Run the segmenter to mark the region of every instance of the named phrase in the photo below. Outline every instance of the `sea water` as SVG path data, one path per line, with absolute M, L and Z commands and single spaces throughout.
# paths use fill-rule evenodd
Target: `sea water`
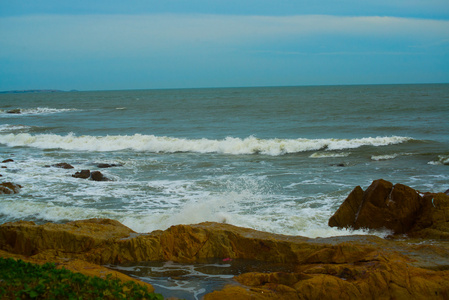
M 0 182 L 10 181 L 24 186 L 19 194 L 0 196 L 0 223 L 19 220 L 30 220 L 38 223 L 57 222 L 91 218 L 113 218 L 138 232 L 149 232 L 178 224 L 189 224 L 207 221 L 221 222 L 280 234 L 319 237 L 359 233 L 327 227 L 327 221 L 355 186 L 359 185 L 364 189 L 374 180 L 379 178 L 408 185 L 423 192 L 441 192 L 449 189 L 449 85 L 399 85 L 280 87 L 71 92 L 41 93 L 0 93 L 0 161 L 11 158 L 14 162 L 2 163 Z M 83 169 L 98 170 L 111 180 L 99 182 L 71 177 L 74 173 Z M 63 162 L 70 163 L 75 169 L 63 169 L 50 166 Z M 112 168 L 99 169 L 99 163 L 115 164 Z M 19 115 L 7 112 L 20 109 Z

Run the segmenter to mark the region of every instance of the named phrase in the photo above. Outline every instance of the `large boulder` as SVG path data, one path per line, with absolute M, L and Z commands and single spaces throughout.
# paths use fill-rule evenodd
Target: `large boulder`
M 336 212 L 329 220 L 328 224 L 332 227 L 360 229 L 385 229 L 390 230 L 395 234 L 408 234 L 412 236 L 417 236 L 426 237 L 423 233 L 417 233 L 427 228 L 432 228 L 434 231 L 426 230 L 432 236 L 426 236 L 430 238 L 437 236 L 449 237 L 449 226 L 447 225 L 449 221 L 449 196 L 442 193 L 435 194 L 431 193 L 424 195 L 415 190 L 410 187 L 400 184 L 394 185 L 390 182 L 380 179 L 375 181 L 364 191 L 358 186 L 352 191 Z M 436 234 L 438 230 L 443 232 Z

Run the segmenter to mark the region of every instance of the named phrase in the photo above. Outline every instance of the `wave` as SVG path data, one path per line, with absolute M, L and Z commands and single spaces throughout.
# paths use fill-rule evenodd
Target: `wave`
M 382 155 L 371 156 L 371 160 L 377 161 L 386 160 L 390 160 L 395 158 L 399 156 L 401 154 L 398 154 L 394 153 L 396 154 Z
M 21 116 L 46 114 L 63 113 L 61 112 L 77 111 L 78 109 L 71 108 L 67 109 L 61 109 L 42 107 L 36 107 L 38 108 L 33 108 L 23 109 L 19 108 L 15 109 L 4 110 L 0 110 L 0 116 Z
M 449 155 L 440 155 L 439 154 L 438 159 L 439 160 L 433 161 L 428 162 L 428 164 L 433 165 L 449 165 Z
M 351 154 L 349 152 L 333 153 L 320 153 L 316 152 L 309 156 L 311 158 L 332 158 L 343 157 L 347 157 Z
M 146 135 L 137 134 L 129 136 L 125 135 L 105 136 L 77 136 L 71 133 L 64 136 L 53 134 L 40 134 L 32 135 L 27 133 L 11 134 L 0 135 L 0 143 L 11 147 L 18 146 L 32 147 L 44 149 L 57 149 L 83 151 L 98 151 L 102 152 L 111 151 L 129 150 L 162 153 L 190 152 L 199 153 L 215 153 L 235 155 L 246 154 L 262 154 L 275 156 L 309 151 L 354 149 L 364 146 L 382 146 L 403 143 L 414 139 L 408 137 L 393 136 L 389 137 L 371 137 L 354 139 L 261 139 L 251 136 L 243 139 L 230 137 L 221 140 L 207 139 L 187 139 L 162 136 Z
M 31 126 L 21 125 L 1 124 L 3 125 L 0 125 L 0 132 L 5 132 L 22 131 L 27 131 L 31 129 L 32 128 Z

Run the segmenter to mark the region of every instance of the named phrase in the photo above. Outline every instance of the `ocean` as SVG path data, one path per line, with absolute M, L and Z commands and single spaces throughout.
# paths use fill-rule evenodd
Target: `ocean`
M 360 231 L 339 230 L 327 226 L 327 221 L 355 186 L 368 187 L 372 181 L 381 178 L 392 182 L 405 184 L 421 191 L 443 192 L 449 188 L 449 84 L 430 85 L 384 85 L 231 88 L 33 93 L 0 93 L 0 161 L 13 158 L 13 162 L 1 163 L 0 182 L 10 181 L 24 186 L 19 194 L 0 196 L 0 223 L 21 220 L 33 221 L 37 223 L 66 221 L 91 218 L 112 218 L 138 232 L 149 232 L 179 224 L 189 224 L 207 221 L 222 222 L 279 234 L 318 237 L 364 233 Z M 95 181 L 71 177 L 75 173 L 85 169 L 102 172 L 110 181 Z M 63 162 L 71 164 L 75 169 L 63 169 L 51 166 Z M 109 168 L 99 168 L 101 163 L 114 164 Z M 369 232 L 383 237 L 386 232 Z M 20 113 L 8 113 L 18 109 Z

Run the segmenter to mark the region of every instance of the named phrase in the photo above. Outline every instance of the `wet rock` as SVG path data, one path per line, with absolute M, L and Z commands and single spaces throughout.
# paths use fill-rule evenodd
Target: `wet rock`
M 19 192 L 22 187 L 21 185 L 12 183 L 10 182 L 4 182 L 0 184 L 0 194 L 12 194 L 19 193 Z
M 99 168 L 106 168 L 115 167 L 124 166 L 121 164 L 110 164 L 104 163 L 100 163 L 95 165 Z
M 89 170 L 81 170 L 80 172 L 76 172 L 76 173 L 72 175 L 72 177 L 77 178 L 86 179 L 90 179 L 94 181 L 110 181 L 110 179 L 109 179 L 103 175 L 100 171 L 92 171 L 92 172 Z
M 5 159 L 7 160 L 3 160 L 2 163 L 14 162 L 14 160 L 12 159 Z
M 449 189 L 444 192 L 446 195 L 449 195 Z
M 90 219 L 59 224 L 49 223 L 43 225 L 22 221 L 0 225 L 0 249 L 12 255 L 23 255 L 40 261 L 85 261 L 91 264 L 115 264 L 125 262 L 155 261 L 195 262 L 210 258 L 247 259 L 252 262 L 269 262 L 288 266 L 288 271 L 259 273 L 253 272 L 240 274 L 234 278 L 240 284 L 226 286 L 223 290 L 210 293 L 203 299 L 410 299 L 446 299 L 449 295 L 449 246 L 445 243 L 422 244 L 383 239 L 373 236 L 353 236 L 311 239 L 303 237 L 278 235 L 230 225 L 210 222 L 193 225 L 176 225 L 166 230 L 143 234 L 139 234 L 116 221 L 107 219 Z
M 90 170 L 81 170 L 80 172 L 76 172 L 76 173 L 72 175 L 72 177 L 77 178 L 86 179 L 90 178 L 91 174 Z
M 53 167 L 67 169 L 71 169 L 75 168 L 71 165 L 67 163 L 59 163 L 51 165 Z
M 427 233 L 427 238 L 436 237 L 449 237 L 449 196 L 442 193 L 437 194 L 429 193 L 423 196 L 417 191 L 407 186 L 400 184 L 394 185 L 390 182 L 380 179 L 374 181 L 365 192 L 360 187 L 356 187 L 345 200 L 337 211 L 329 220 L 328 224 L 332 227 L 360 229 L 360 228 L 375 229 L 386 229 L 390 230 L 395 234 L 408 234 L 411 236 L 417 236 L 424 237 L 423 232 L 417 233 L 425 229 Z M 429 230 L 431 226 L 433 231 Z
M 332 164 L 329 166 L 343 167 L 345 167 L 345 164 L 343 163 L 339 163 L 337 164 Z
M 103 175 L 100 171 L 93 171 L 92 173 L 91 171 L 90 177 L 92 180 L 97 181 L 109 181 L 109 179 Z
M 21 109 L 11 109 L 13 110 L 8 110 L 7 113 L 12 114 L 20 114 L 21 113 Z

